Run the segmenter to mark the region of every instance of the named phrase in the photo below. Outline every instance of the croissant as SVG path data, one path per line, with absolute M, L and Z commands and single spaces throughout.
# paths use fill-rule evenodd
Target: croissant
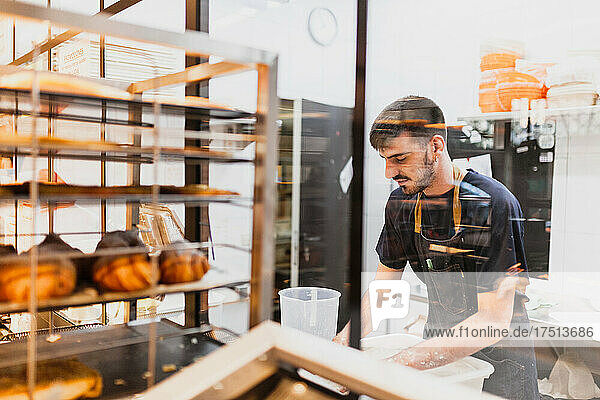
M 73 291 L 76 285 L 76 269 L 74 263 L 66 256 L 51 256 L 56 252 L 81 252 L 74 249 L 63 241 L 56 234 L 50 234 L 38 247 L 38 254 L 40 258 L 37 268 L 36 283 L 36 298 L 40 300 L 68 295 Z M 0 266 L 0 301 L 24 302 L 29 299 L 31 287 L 30 250 L 18 257 L 8 257 Z M 3 246 L 1 254 L 5 256 L 16 255 L 15 247 L 9 246 Z M 7 248 L 12 247 L 12 251 Z M 47 255 L 52 258 L 45 257 Z
M 152 267 L 145 255 L 133 255 L 119 257 L 109 262 L 99 265 L 94 268 L 94 281 L 103 289 L 111 291 L 134 291 L 149 288 L 152 282 Z
M 162 251 L 159 260 L 161 279 L 161 283 L 181 283 L 195 281 L 201 279 L 210 267 L 206 258 L 194 249 L 178 249 L 174 250 Z
M 75 267 L 57 264 L 38 264 L 37 271 L 36 287 L 37 299 L 40 300 L 68 295 L 74 290 L 76 279 Z M 1 270 L 0 287 L 0 300 L 5 301 L 20 302 L 24 302 L 29 299 L 31 287 L 30 270 L 29 264 L 4 266 Z
M 111 291 L 133 291 L 145 289 L 151 286 L 152 282 L 152 266 L 146 254 L 131 254 L 127 255 L 106 256 L 98 258 L 93 267 L 93 280 L 103 289 Z M 130 231 L 118 231 L 107 233 L 99 243 L 96 250 L 113 248 L 144 247 L 144 244 L 140 241 L 136 230 Z
M 76 360 L 48 360 L 36 362 L 36 382 L 34 399 L 49 398 L 64 400 L 83 398 L 91 398 L 100 396 L 102 392 L 102 378 L 97 371 Z M 26 365 L 4 367 L 0 372 L 0 399 L 25 400 L 29 398 L 27 394 L 27 374 Z

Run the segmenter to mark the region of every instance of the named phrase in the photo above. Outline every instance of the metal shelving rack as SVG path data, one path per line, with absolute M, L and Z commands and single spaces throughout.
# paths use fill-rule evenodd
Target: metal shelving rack
M 203 57 L 216 56 L 223 60 L 212 64 L 204 63 L 188 67 L 183 71 L 129 84 L 128 91 L 134 96 L 129 100 L 40 91 L 37 71 L 32 73 L 33 81 L 31 90 L 2 90 L 1 97 L 15 100 L 7 107 L 5 102 L 0 113 L 34 116 L 31 136 L 0 137 L 0 153 L 48 158 L 50 164 L 54 158 L 101 161 L 103 170 L 101 187 L 91 189 L 83 187 L 44 185 L 35 180 L 23 187 L 0 187 L 1 199 L 28 200 L 35 209 L 44 201 L 50 209 L 65 201 L 101 202 L 104 210 L 108 201 L 127 203 L 127 226 L 135 226 L 139 204 L 146 202 L 156 206 L 160 201 L 205 204 L 217 202 L 252 208 L 251 262 L 250 277 L 205 278 L 197 282 L 171 285 L 157 284 L 158 258 L 152 255 L 155 283 L 148 289 L 134 292 L 104 293 L 81 291 L 65 297 L 37 302 L 35 278 L 40 257 L 36 248 L 31 253 L 31 293 L 28 303 L 0 303 L 0 313 L 27 311 L 35 315 L 37 311 L 58 309 L 70 306 L 133 300 L 166 293 L 185 292 L 201 292 L 203 301 L 192 310 L 185 310 L 200 326 L 193 331 L 181 330 L 180 336 L 209 333 L 209 338 L 218 336 L 207 323 L 207 289 L 250 282 L 250 327 L 254 326 L 271 316 L 274 269 L 274 228 L 276 149 L 276 118 L 277 108 L 276 85 L 277 57 L 271 53 L 213 40 L 201 32 L 175 33 L 108 20 L 106 15 L 88 16 L 6 0 L 0 0 L 0 14 L 17 19 L 21 18 L 47 22 L 76 33 L 84 32 L 154 44 L 185 50 L 186 56 Z M 215 119 L 249 119 L 255 121 L 253 135 L 231 134 L 232 140 L 248 140 L 256 143 L 255 158 L 241 158 L 225 152 L 211 152 L 195 147 L 175 148 L 160 146 L 158 141 L 164 133 L 158 124 L 149 123 L 141 117 L 149 114 L 154 122 L 167 113 L 193 116 L 208 121 Z M 234 196 L 207 195 L 190 187 L 177 188 L 161 186 L 156 183 L 158 160 L 177 159 L 189 163 L 205 160 L 228 163 L 254 163 L 254 191 L 252 200 Z M 258 83 L 256 113 L 249 113 L 206 104 L 167 101 L 163 99 L 142 100 L 142 92 L 166 86 L 195 82 L 248 70 L 256 70 Z M 34 121 L 45 118 L 49 120 L 61 119 L 101 125 L 102 134 L 109 125 L 132 127 L 135 131 L 133 143 L 107 142 L 104 133 L 97 142 L 87 142 L 38 136 Z M 151 321 L 145 334 L 134 344 L 147 343 L 147 386 L 153 386 L 157 376 L 157 359 L 161 352 L 159 337 L 162 324 Z M 34 392 L 37 349 L 46 345 L 36 337 L 34 322 L 25 349 L 21 346 L 15 353 L 26 351 L 29 394 Z M 132 179 L 127 187 L 105 187 L 105 165 L 107 161 L 127 163 Z M 58 113 L 59 104 L 75 104 L 103 111 L 100 118 Z M 140 164 L 153 164 L 154 185 L 140 186 Z M 77 352 L 93 352 L 101 341 L 94 339 L 95 332 L 86 332 L 82 334 L 91 337 L 83 348 L 79 346 Z M 227 133 L 190 132 L 191 138 L 229 138 Z M 49 38 L 34 50 L 32 58 L 56 44 L 56 38 Z M 123 119 L 108 119 L 106 111 L 111 109 L 128 111 L 128 117 Z M 153 137 L 151 146 L 141 147 L 142 134 Z M 80 343 L 65 335 L 63 349 L 69 343 Z M 209 247 L 215 244 L 199 243 L 195 247 Z M 102 222 L 102 234 L 106 229 L 105 215 Z M 30 109 L 20 107 L 28 101 L 31 105 Z M 10 343 L 0 350 L 10 352 Z M 124 249 L 124 253 L 140 250 Z M 114 343 L 113 349 L 122 344 Z

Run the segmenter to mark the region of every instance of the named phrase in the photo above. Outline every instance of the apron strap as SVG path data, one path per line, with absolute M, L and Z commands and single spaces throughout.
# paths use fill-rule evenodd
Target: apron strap
M 461 223 L 462 207 L 459 198 L 460 184 L 463 180 L 466 174 L 462 169 L 453 164 L 452 163 L 453 171 L 454 186 L 453 199 L 453 217 L 455 233 L 458 234 Z M 421 200 L 422 192 L 418 192 L 415 208 L 415 227 L 414 232 L 421 235 L 421 223 L 422 217 Z

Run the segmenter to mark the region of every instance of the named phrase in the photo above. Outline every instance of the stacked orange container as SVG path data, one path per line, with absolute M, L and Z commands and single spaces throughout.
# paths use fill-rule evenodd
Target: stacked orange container
M 516 60 L 522 58 L 524 53 L 524 47 L 521 42 L 515 41 L 493 39 L 483 42 L 481 46 L 481 77 L 479 87 L 479 107 L 483 113 L 509 111 L 511 110 L 511 102 L 513 98 L 538 98 L 542 96 L 541 85 L 538 79 L 514 71 Z
M 501 73 L 497 75 L 496 91 L 499 103 L 502 111 L 511 111 L 511 106 L 512 100 L 526 98 L 530 100 L 537 99 L 541 99 L 543 96 L 543 84 L 535 77 L 531 75 L 515 71 L 513 72 L 509 72 Z
M 496 88 L 497 80 L 498 70 L 487 70 L 481 72 L 481 78 L 479 86 L 479 107 L 483 113 L 503 111 L 497 96 Z M 514 68 L 505 68 L 499 70 L 510 71 Z

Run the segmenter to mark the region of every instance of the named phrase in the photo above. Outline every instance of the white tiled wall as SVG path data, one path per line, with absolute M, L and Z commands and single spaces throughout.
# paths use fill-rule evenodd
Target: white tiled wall
M 554 173 L 551 251 L 551 271 L 565 272 L 564 277 L 572 283 L 563 285 L 566 293 L 579 293 L 587 291 L 594 291 L 598 284 L 596 273 L 600 268 L 596 251 L 600 238 L 600 215 L 597 211 L 597 204 L 600 193 L 600 174 L 597 167 L 600 163 L 600 137 L 595 114 L 582 113 L 571 117 L 559 117 L 557 127 L 563 129 L 556 143 L 556 159 Z
M 544 61 L 560 59 L 572 50 L 599 48 L 600 31 L 596 27 L 596 17 L 600 11 L 600 3 L 581 0 L 570 2 L 555 0 L 510 0 L 498 2 L 428 0 L 417 2 L 400 2 L 393 0 L 372 0 L 369 5 L 366 111 L 366 132 L 379 111 L 393 100 L 409 94 L 430 96 L 444 109 L 447 121 L 454 122 L 458 117 L 477 113 L 477 88 L 479 72 L 479 48 L 481 41 L 493 37 L 524 41 L 527 59 Z M 336 1 L 289 2 L 281 4 L 271 1 L 239 0 L 211 1 L 211 35 L 217 38 L 276 51 L 280 54 L 278 91 L 280 96 L 292 98 L 302 97 L 339 105 L 352 105 L 353 93 L 355 18 L 355 4 Z M 566 147 L 565 138 L 557 138 L 557 145 L 551 257 L 551 269 L 561 269 L 564 264 L 590 266 L 590 245 L 594 242 L 595 218 L 589 216 L 596 196 L 591 191 L 595 188 L 597 158 L 588 151 L 598 140 L 589 136 L 578 150 L 588 155 L 574 154 L 575 147 Z M 375 271 L 377 257 L 374 250 L 382 226 L 385 203 L 393 187 L 384 177 L 384 164 L 367 142 L 365 146 L 365 200 L 364 265 L 366 270 Z M 306 29 L 307 12 L 315 6 L 327 6 L 335 12 L 340 22 L 340 32 L 332 48 L 323 49 L 311 42 Z M 256 80 L 254 76 L 230 78 L 228 82 L 216 81 L 211 83 L 212 99 L 225 101 L 242 98 L 241 105 L 253 108 L 254 97 L 232 89 L 245 79 Z M 416 282 L 414 275 L 407 271 L 407 279 Z M 567 155 L 570 164 L 567 172 Z
M 278 95 L 283 98 L 303 98 L 332 105 L 352 107 L 354 103 L 354 78 L 355 18 L 356 8 L 354 0 L 308 0 L 284 2 L 268 0 L 211 0 L 209 4 L 210 25 L 209 30 L 211 37 L 221 40 L 275 52 L 279 54 L 278 83 Z M 338 31 L 337 36 L 330 46 L 324 47 L 317 44 L 311 39 L 308 29 L 308 17 L 311 10 L 318 7 L 328 7 L 337 18 Z M 227 78 L 226 82 L 211 82 L 211 99 L 218 101 L 232 92 L 250 102 L 245 106 L 251 108 L 255 106 L 256 98 L 245 94 L 243 87 L 236 87 L 238 80 L 231 81 Z
M 424 95 L 432 98 L 443 108 L 448 122 L 455 122 L 457 118 L 478 112 L 476 92 L 479 72 L 479 46 L 482 40 L 494 37 L 524 41 L 526 48 L 526 58 L 533 60 L 558 60 L 571 51 L 586 49 L 599 50 L 600 31 L 597 27 L 597 16 L 600 11 L 600 3 L 581 0 L 570 2 L 558 0 L 512 0 L 497 2 L 428 0 L 417 2 L 399 2 L 391 0 L 374 0 L 369 2 L 366 131 L 381 109 L 397 98 L 410 94 Z M 557 137 L 553 202 L 551 252 L 551 271 L 574 270 L 590 271 L 598 268 L 594 251 L 600 231 L 600 213 L 596 212 L 599 192 L 600 138 L 597 127 L 579 121 L 577 129 L 572 129 L 570 137 Z M 391 189 L 383 176 L 385 166 L 374 150 L 366 147 L 366 208 L 365 266 L 372 268 L 378 261 L 373 249 L 383 222 L 383 204 Z M 572 285 L 573 290 L 582 287 Z
M 212 38 L 275 52 L 279 55 L 277 92 L 279 97 L 292 99 L 303 98 L 328 104 L 349 107 L 354 105 L 354 61 L 355 1 L 343 0 L 332 0 L 328 1 L 308 0 L 284 2 L 265 0 L 213 0 L 209 2 L 210 18 L 209 32 Z M 210 80 L 210 97 L 213 102 L 228 104 L 250 111 L 256 110 L 257 72 L 248 72 Z M 251 237 L 251 210 L 238 209 L 220 205 L 210 205 L 210 221 L 214 228 L 213 239 L 218 242 L 228 241 L 248 248 Z M 320 46 L 311 39 L 308 29 L 308 18 L 310 11 L 317 7 L 327 7 L 336 15 L 339 33 L 329 47 Z M 249 165 L 211 165 L 210 182 L 231 182 L 230 189 L 252 196 L 253 170 Z M 240 251 L 221 248 L 216 250 L 217 264 L 249 272 L 249 254 L 245 262 L 240 262 Z

